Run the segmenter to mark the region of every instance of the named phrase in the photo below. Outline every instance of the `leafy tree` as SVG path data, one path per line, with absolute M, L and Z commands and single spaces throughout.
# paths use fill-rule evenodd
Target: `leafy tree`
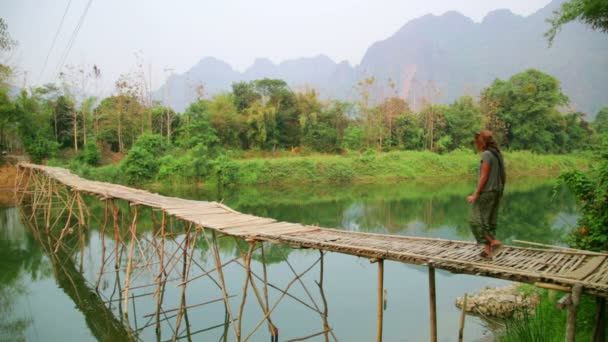
M 181 127 L 178 132 L 179 138 L 178 142 L 179 146 L 186 148 L 193 148 L 198 145 L 203 146 L 208 149 L 214 149 L 218 143 L 218 139 L 214 130 L 209 123 L 208 119 L 209 115 L 206 109 L 205 104 L 199 101 L 191 104 L 186 110 L 184 114 L 187 123 Z
M 54 104 L 53 113 L 53 120 L 56 140 L 60 145 L 63 148 L 74 146 L 74 142 L 78 137 L 74 135 L 74 124 L 79 125 L 78 117 L 73 114 L 76 112 L 73 99 L 65 95 L 59 96 Z M 76 123 L 72 122 L 76 118 Z
M 241 144 L 239 136 L 244 129 L 245 123 L 242 116 L 238 114 L 237 109 L 234 103 L 234 96 L 231 94 L 218 94 L 207 104 L 208 110 L 208 117 L 209 123 L 214 130 L 221 144 L 225 147 L 240 148 Z
M 394 96 L 388 98 L 375 108 L 375 109 L 381 117 L 383 129 L 386 135 L 383 139 L 383 148 L 389 149 L 398 144 L 396 125 L 396 121 L 399 116 L 412 112 L 411 111 L 407 102 L 399 97 Z
M 159 169 L 159 157 L 165 153 L 166 149 L 166 143 L 163 137 L 157 134 L 153 135 L 145 134 L 139 137 L 122 162 L 120 168 L 129 184 L 137 184 L 151 180 L 155 177 Z
M 255 87 L 253 83 L 243 82 L 232 83 L 232 89 L 234 105 L 239 113 L 244 111 L 245 109 L 249 107 L 255 102 L 261 100 L 261 95 L 255 91 Z
M 451 144 L 447 147 L 451 150 L 458 148 L 470 147 L 474 133 L 482 128 L 482 120 L 480 112 L 472 97 L 468 96 L 465 96 L 458 99 L 446 109 L 445 113 L 446 129 L 447 133 L 451 138 Z
M 13 102 L 8 95 L 8 89 L 0 86 L 0 151 L 4 151 L 8 150 L 12 140 L 16 139 L 16 117 L 15 106 Z
M 564 115 L 565 127 L 564 132 L 568 139 L 564 146 L 565 146 L 564 152 L 570 152 L 574 150 L 580 150 L 589 149 L 594 142 L 593 139 L 594 138 L 593 131 L 590 124 L 584 119 L 585 114 L 580 112 L 577 112 Z
M 34 162 L 40 163 L 43 159 L 53 156 L 58 151 L 58 145 L 54 140 L 49 122 L 50 122 L 51 113 L 34 94 L 30 95 L 27 91 L 23 90 L 15 101 L 15 114 L 20 138 L 23 143 L 26 150 Z
M 556 35 L 561 29 L 563 25 L 572 21 L 581 21 L 591 26 L 592 29 L 604 32 L 608 32 L 608 3 L 604 0 L 568 0 L 561 5 L 560 9 L 554 12 L 553 17 L 546 20 L 551 24 L 551 28 L 545 33 L 545 36 L 551 44 L 552 43 Z
M 124 95 L 115 95 L 104 99 L 96 109 L 96 114 L 99 124 L 99 132 L 97 138 L 110 144 L 113 150 L 117 152 L 124 152 L 131 146 L 138 136 L 138 127 L 136 118 L 139 112 L 143 112 L 143 106 L 135 97 Z
M 398 145 L 401 149 L 414 150 L 419 150 L 424 148 L 424 130 L 418 124 L 419 120 L 415 112 L 398 116 L 395 123 L 395 138 L 397 139 Z
M 558 79 L 534 69 L 531 69 L 513 76 L 507 81 L 496 79 L 489 88 L 485 89 L 483 95 L 487 101 L 496 104 L 496 115 L 505 127 L 505 144 L 509 147 L 515 149 L 528 149 L 536 151 L 548 151 L 552 145 L 553 139 L 552 133 L 548 128 L 548 123 L 557 106 L 564 105 L 568 102 L 568 98 L 561 92 Z
M 429 150 L 435 152 L 445 152 L 451 143 L 451 138 L 446 136 L 446 124 L 445 113 L 448 111 L 447 106 L 439 105 L 427 105 L 422 110 L 418 118 L 419 120 L 419 125 L 422 127 L 424 136 L 424 147 Z
M 352 125 L 348 127 L 345 131 L 342 145 L 345 149 L 358 151 L 362 149 L 364 145 L 364 132 L 360 127 Z
M 90 140 L 85 143 L 84 148 L 80 155 L 79 154 L 79 159 L 85 163 L 92 166 L 98 166 L 101 160 L 101 153 L 97 145 L 94 140 Z
M 608 107 L 603 107 L 598 113 L 595 118 L 594 122 L 592 123 L 592 127 L 598 134 L 603 135 L 608 132 Z
M 573 171 L 562 174 L 560 177 L 561 182 L 565 183 L 575 195 L 577 199 L 580 215 L 578 222 L 578 229 L 572 232 L 570 239 L 571 244 L 575 247 L 585 249 L 599 251 L 603 251 L 608 249 L 608 138 L 605 137 L 603 144 L 598 156 L 599 163 L 592 170 L 591 174 L 586 174 L 580 171 Z

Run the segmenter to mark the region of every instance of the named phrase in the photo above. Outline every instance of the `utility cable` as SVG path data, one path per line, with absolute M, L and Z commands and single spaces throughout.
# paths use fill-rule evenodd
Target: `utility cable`
M 50 55 L 56 43 L 59 34 L 63 25 L 66 16 L 69 10 L 72 0 L 69 0 L 57 30 L 54 37 L 51 45 L 47 53 L 43 67 L 38 78 L 39 83 L 41 79 L 47 66 Z

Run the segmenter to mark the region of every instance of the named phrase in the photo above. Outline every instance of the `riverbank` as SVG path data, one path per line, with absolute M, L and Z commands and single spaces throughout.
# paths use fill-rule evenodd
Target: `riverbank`
M 62 161 L 54 160 L 48 163 L 54 166 L 67 167 L 84 178 L 149 188 L 176 187 L 206 187 L 210 188 L 238 186 L 304 186 L 322 184 L 395 182 L 409 180 L 436 182 L 441 180 L 472 179 L 476 177 L 479 166 L 479 155 L 469 151 L 461 150 L 441 155 L 426 151 L 397 151 L 382 153 L 369 150 L 365 152 L 340 155 L 283 156 L 276 158 L 230 158 L 223 156 L 212 161 L 204 160 L 172 166 L 169 173 L 162 164 L 162 158 L 158 158 L 154 165 L 137 165 L 146 176 L 138 177 L 138 184 L 129 184 L 128 173 L 132 173 L 131 165 L 125 167 L 124 162 L 97 167 L 92 167 L 75 160 Z M 565 171 L 574 169 L 583 170 L 588 169 L 592 160 L 591 153 L 559 155 L 541 155 L 525 151 L 505 152 L 505 163 L 508 179 L 530 176 L 556 176 Z M 200 163 L 209 167 L 204 176 L 191 176 Z
M 272 159 L 263 158 L 232 160 L 221 168 L 219 181 L 229 184 L 251 185 L 260 184 L 303 184 L 346 182 L 365 182 L 393 180 L 474 177 L 477 173 L 479 162 L 479 156 L 469 151 L 458 151 L 441 155 L 435 153 L 418 151 L 399 151 L 384 153 L 367 152 L 361 154 L 337 155 L 321 155 L 305 157 L 278 158 Z M 505 152 L 505 164 L 509 177 L 515 177 L 531 175 L 556 175 L 566 170 L 577 169 L 588 169 L 591 158 L 586 154 L 552 155 L 540 155 L 525 151 Z

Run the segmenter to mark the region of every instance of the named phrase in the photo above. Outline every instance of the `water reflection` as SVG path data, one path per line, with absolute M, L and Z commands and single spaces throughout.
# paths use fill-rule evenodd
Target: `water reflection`
M 135 208 L 118 200 L 115 211 L 96 198 L 84 198 L 90 213 L 86 229 L 78 229 L 78 218 L 57 213 L 57 229 L 46 229 L 44 214 L 32 217 L 25 206 L 23 219 L 15 208 L 0 208 L 0 260 L 2 268 L 0 275 L 0 340 L 34 339 L 35 331 L 64 340 L 169 340 L 181 338 L 191 340 L 234 340 L 238 323 L 243 337 L 255 330 L 251 340 L 268 340 L 275 327 L 281 331 L 281 340 L 306 336 L 331 332 L 343 340 L 371 340 L 375 334 L 375 292 L 376 268 L 365 260 L 337 254 L 325 255 L 325 275 L 322 281 L 319 251 L 293 250 L 287 246 L 266 244 L 251 251 L 252 278 L 257 287 L 247 285 L 247 295 L 243 296 L 244 284 L 248 284 L 246 268 L 249 243 L 219 236 L 215 245 L 206 242 L 213 238 L 194 231 L 185 236 L 187 225 L 145 208 L 137 208 L 137 235 L 131 248 L 130 229 L 134 221 Z M 472 240 L 468 226 L 468 207 L 465 198 L 471 187 L 468 182 L 444 184 L 434 182 L 430 184 L 387 184 L 309 187 L 286 189 L 241 188 L 221 194 L 225 203 L 242 212 L 284 220 L 357 231 Z M 525 180 L 511 185 L 505 196 L 499 222 L 499 238 L 508 242 L 514 239 L 554 244 L 576 219 L 573 197 L 561 190 L 554 196 L 552 183 Z M 426 268 L 387 262 L 385 286 L 389 298 L 385 314 L 385 335 L 387 340 L 428 340 L 427 303 Z M 440 339 L 453 340 L 459 313 L 452 304 L 455 297 L 490 284 L 501 283 L 490 279 L 437 272 Z M 74 319 L 69 330 L 39 323 L 48 312 L 69 315 L 80 315 L 80 324 Z M 60 298 L 52 308 L 35 304 L 29 315 L 16 310 L 27 298 Z M 218 199 L 216 192 L 166 190 L 164 194 L 200 199 Z M 473 319 L 467 325 L 466 335 L 480 337 L 484 331 L 479 320 Z M 221 278 L 215 271 L 214 245 L 222 262 L 226 292 L 222 291 Z M 129 290 L 125 292 L 130 254 L 133 269 L 129 276 Z M 165 225 L 164 239 L 158 239 L 162 221 Z M 276 303 L 269 320 L 263 319 Z M 242 320 L 239 312 L 244 301 Z

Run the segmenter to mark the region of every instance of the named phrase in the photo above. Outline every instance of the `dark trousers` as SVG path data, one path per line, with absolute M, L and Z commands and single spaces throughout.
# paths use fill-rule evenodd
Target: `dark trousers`
M 478 243 L 488 244 L 489 242 L 484 234 L 488 234 L 491 238 L 495 238 L 496 234 L 497 217 L 499 205 L 502 197 L 502 191 L 488 191 L 486 192 L 482 192 L 477 199 L 472 205 L 469 220 L 471 230 Z

